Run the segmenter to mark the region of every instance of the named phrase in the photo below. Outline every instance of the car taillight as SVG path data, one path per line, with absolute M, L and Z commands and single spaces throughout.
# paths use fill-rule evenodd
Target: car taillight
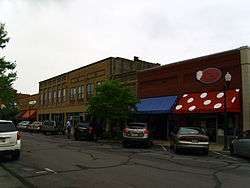
M 20 132 L 17 132 L 17 140 L 20 140 L 21 139 L 21 135 Z
M 129 129 L 127 128 L 126 127 L 123 131 L 124 133 L 128 133 Z
M 149 134 L 149 130 L 145 129 L 144 132 L 145 135 L 148 135 Z

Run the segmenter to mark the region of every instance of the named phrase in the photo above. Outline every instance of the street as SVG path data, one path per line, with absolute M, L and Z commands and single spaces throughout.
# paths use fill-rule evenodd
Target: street
M 137 187 L 198 187 L 196 188 L 229 187 L 248 188 L 250 184 L 250 165 L 249 160 L 211 152 L 206 156 L 198 154 L 181 154 L 177 155 L 171 152 L 167 148 L 156 146 L 149 149 L 137 148 L 122 148 L 119 144 L 115 143 L 111 144 L 107 143 L 68 140 L 64 135 L 51 135 L 47 136 L 40 134 L 22 133 L 22 151 L 20 161 L 11 161 L 4 157 L 1 158 L 0 172 L 0 187 L 84 187 L 106 187 L 110 188 Z

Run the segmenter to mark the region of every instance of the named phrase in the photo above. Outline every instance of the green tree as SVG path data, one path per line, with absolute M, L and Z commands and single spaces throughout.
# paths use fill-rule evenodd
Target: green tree
M 0 56 L 0 102 L 8 106 L 9 103 L 13 103 L 14 99 L 14 90 L 12 87 L 12 85 L 16 78 L 16 73 L 14 70 L 17 64 L 7 61 L 4 56 Z M 7 43 L 9 42 L 9 38 L 7 36 L 7 32 L 5 29 L 5 25 L 0 23 L 0 52 L 5 48 Z
M 12 87 L 12 85 L 16 78 L 16 73 L 14 70 L 16 66 L 15 63 L 10 62 L 5 59 L 5 57 L 0 55 L 0 119 L 9 119 L 14 120 L 15 115 L 19 112 L 18 111 L 15 101 L 15 91 Z M 0 23 L 0 53 L 5 48 L 7 43 L 9 42 L 9 38 L 7 36 L 7 32 L 5 29 L 5 25 Z
M 91 98 L 89 104 L 87 111 L 91 116 L 101 119 L 106 120 L 106 131 L 110 133 L 111 127 L 111 122 L 125 122 L 129 117 L 131 113 L 131 110 L 135 105 L 138 101 L 136 97 L 130 89 L 122 85 L 119 81 L 113 80 L 108 80 L 101 85 L 97 87 L 96 91 L 96 95 Z

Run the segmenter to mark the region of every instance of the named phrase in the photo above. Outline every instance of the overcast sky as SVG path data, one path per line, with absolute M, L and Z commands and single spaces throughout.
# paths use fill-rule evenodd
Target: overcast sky
M 1 54 L 6 56 L 7 60 L 16 61 L 18 78 L 14 85 L 19 92 L 32 94 L 38 92 L 38 82 L 51 77 L 111 56 L 117 56 L 131 59 L 136 56 L 143 60 L 165 64 L 196 57 L 243 46 L 250 45 L 250 0 L 244 0 L 174 0 L 60 0 L 0 0 L 0 22 L 4 23 L 11 39 L 8 45 Z

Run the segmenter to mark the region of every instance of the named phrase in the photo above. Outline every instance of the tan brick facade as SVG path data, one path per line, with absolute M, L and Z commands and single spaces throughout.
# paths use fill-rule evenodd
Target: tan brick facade
M 43 81 L 39 83 L 39 96 L 38 119 L 41 120 L 50 119 L 65 123 L 66 119 L 71 118 L 75 119 L 77 121 L 84 117 L 84 114 L 86 111 L 88 99 L 95 94 L 95 89 L 97 85 L 109 79 L 117 79 L 123 81 L 127 85 L 134 89 L 136 88 L 136 70 L 140 70 L 160 65 L 142 61 L 135 57 L 134 61 L 122 58 L 116 57 L 110 57 L 99 61 L 80 68 Z M 127 74 L 126 80 L 121 80 L 118 75 L 123 75 Z M 130 80 L 128 84 L 127 80 Z

